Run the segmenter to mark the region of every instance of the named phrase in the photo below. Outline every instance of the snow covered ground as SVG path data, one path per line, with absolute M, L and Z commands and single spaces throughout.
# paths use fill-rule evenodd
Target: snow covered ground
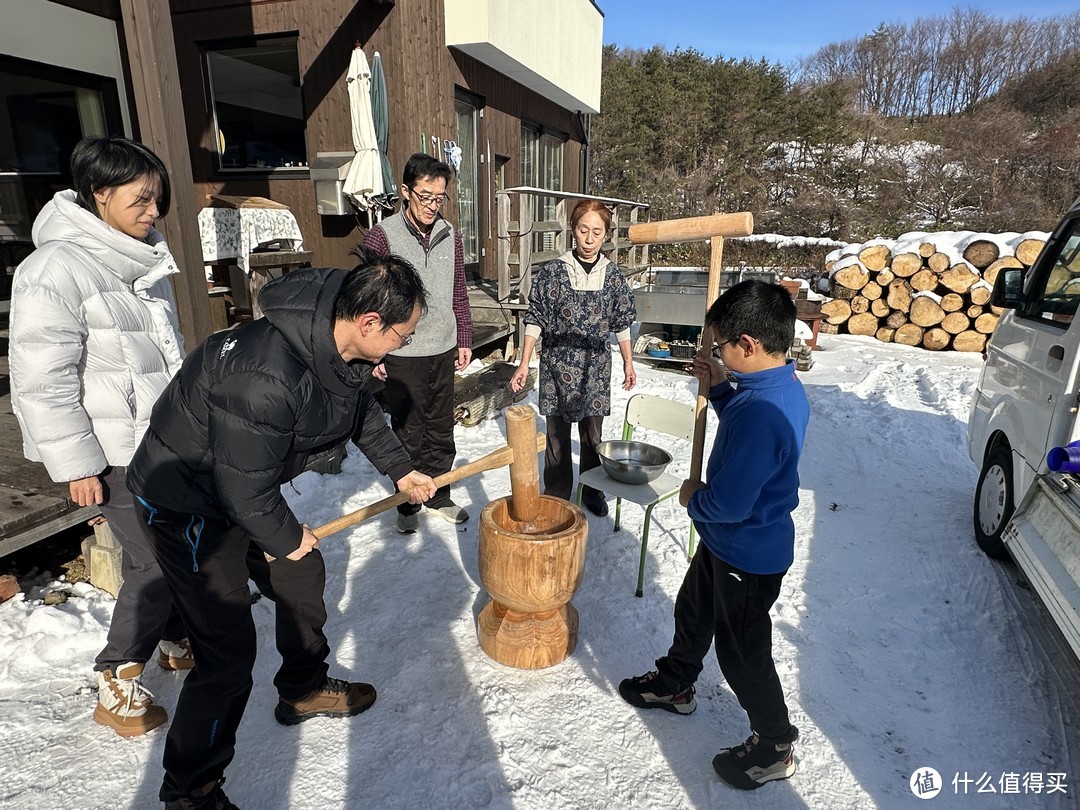
M 315 720 L 291 729 L 275 724 L 273 607 L 265 598 L 253 607 L 261 639 L 254 686 L 225 790 L 243 808 L 824 808 L 922 807 L 909 786 L 911 774 L 935 768 L 945 785 L 934 801 L 941 807 L 1028 808 L 1079 806 L 1080 668 L 1013 566 L 990 562 L 975 547 L 969 518 L 976 471 L 965 450 L 965 422 L 980 360 L 977 355 L 938 354 L 858 337 L 824 336 L 813 369 L 802 375 L 814 410 L 802 462 L 796 558 L 774 611 L 776 659 L 800 735 L 797 776 L 746 795 L 719 782 L 709 764 L 718 749 L 746 738 L 746 720 L 710 656 L 698 685 L 699 711 L 688 717 L 634 710 L 617 696 L 619 679 L 649 670 L 670 642 L 673 602 L 686 565 L 687 520 L 675 502 L 656 509 L 644 599 L 633 595 L 642 512 L 624 505 L 624 530 L 614 534 L 611 520 L 591 517 L 585 578 L 574 600 L 581 617 L 580 642 L 572 658 L 546 671 L 516 671 L 490 661 L 478 648 L 473 619 L 486 602 L 477 570 L 477 516 L 485 504 L 510 492 L 506 469 L 463 481 L 455 495 L 475 518 L 460 529 L 429 518 L 414 536 L 397 535 L 387 514 L 325 541 L 332 674 L 376 683 L 380 695 L 374 709 L 352 720 Z M 101 592 L 82 585 L 62 606 L 43 606 L 45 591 L 73 586 L 44 579 L 30 594 L 0 606 L 0 806 L 14 808 L 155 807 L 165 729 L 126 741 L 92 722 L 91 663 L 103 643 L 114 602 Z M 337 477 L 305 474 L 287 494 L 301 518 L 314 526 L 386 495 L 387 483 L 356 453 Z M 697 381 L 675 372 L 641 367 L 638 391 L 692 402 Z M 459 462 L 476 458 L 504 444 L 501 419 L 458 432 Z M 151 666 L 145 681 L 171 713 L 183 678 Z M 617 389 L 605 434 L 616 436 L 628 394 Z M 686 474 L 690 453 L 677 453 L 672 472 Z

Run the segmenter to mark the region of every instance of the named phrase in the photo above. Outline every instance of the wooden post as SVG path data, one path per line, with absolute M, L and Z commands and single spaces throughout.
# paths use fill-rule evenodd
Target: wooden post
M 538 456 L 536 450 L 536 412 L 532 407 L 525 405 L 516 405 L 507 409 L 505 413 L 508 446 L 514 451 L 513 459 L 510 464 L 511 489 L 512 495 L 510 506 L 511 518 L 517 522 L 528 523 L 535 521 L 540 509 L 539 475 Z
M 496 194 L 496 213 L 498 218 L 497 237 L 497 293 L 499 302 L 507 299 L 510 293 L 511 286 L 510 259 L 510 231 L 511 197 L 505 192 L 501 191 Z
M 519 288 L 522 299 L 527 301 L 531 285 L 532 246 L 533 236 L 532 229 L 535 217 L 535 197 L 530 192 L 519 196 L 518 251 Z
M 690 480 L 701 481 L 703 458 L 704 437 L 707 421 L 707 417 L 709 382 L 700 379 L 695 408 L 695 423 L 690 473 Z M 711 239 L 709 274 L 705 307 L 706 314 L 719 295 L 722 267 L 723 237 L 716 236 Z M 705 353 L 711 352 L 712 338 L 711 329 L 703 328 L 701 339 L 701 351 Z
M 212 322 L 197 221 L 197 208 L 179 82 L 169 0 L 120 0 L 137 116 L 139 139 L 161 158 L 169 172 L 172 188 L 170 213 L 158 224 L 181 271 L 172 277 L 176 296 L 181 329 L 189 350 L 212 332 Z

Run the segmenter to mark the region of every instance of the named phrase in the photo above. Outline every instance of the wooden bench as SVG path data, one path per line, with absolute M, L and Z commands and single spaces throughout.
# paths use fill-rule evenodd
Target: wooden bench
M 259 291 L 271 280 L 300 267 L 310 266 L 313 251 L 274 250 L 251 253 L 248 257 L 249 272 L 244 280 L 245 288 L 240 296 L 236 294 L 236 288 L 241 282 L 242 274 L 234 259 L 220 259 L 207 263 L 214 268 L 214 280 L 210 282 L 209 293 L 213 299 L 223 301 L 225 310 L 232 322 L 240 322 L 262 317 L 262 311 L 258 304 Z M 217 322 L 220 318 L 215 318 L 215 330 L 221 328 Z M 212 312 L 216 302 L 212 301 Z

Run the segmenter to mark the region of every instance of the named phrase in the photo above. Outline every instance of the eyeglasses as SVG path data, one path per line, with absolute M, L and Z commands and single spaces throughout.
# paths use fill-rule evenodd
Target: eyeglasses
M 724 346 L 737 342 L 737 340 L 726 340 L 719 343 L 714 343 L 711 353 L 714 358 L 721 358 L 721 351 Z
M 422 193 L 413 191 L 412 198 L 419 202 L 422 207 L 430 207 L 441 208 L 448 198 L 448 194 L 442 193 L 433 195 L 428 193 Z
M 409 346 L 413 341 L 413 335 L 403 335 L 392 325 L 384 320 L 384 324 L 399 338 L 402 347 Z

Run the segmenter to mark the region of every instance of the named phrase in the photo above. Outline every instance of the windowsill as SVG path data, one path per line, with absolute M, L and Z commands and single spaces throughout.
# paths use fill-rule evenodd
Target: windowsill
M 310 170 L 306 167 L 301 168 L 261 168 L 239 169 L 217 169 L 214 174 L 214 179 L 234 179 L 243 178 L 264 179 L 268 178 L 277 180 L 302 179 L 310 179 Z

